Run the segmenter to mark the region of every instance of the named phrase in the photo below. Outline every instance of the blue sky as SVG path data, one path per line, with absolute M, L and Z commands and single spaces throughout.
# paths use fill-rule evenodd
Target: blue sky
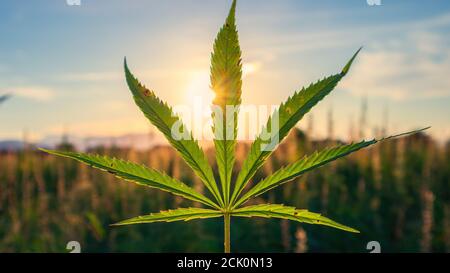
M 2 1 L 0 12 L 0 93 L 13 93 L 14 97 L 0 107 L 0 139 L 20 138 L 25 129 L 35 140 L 64 132 L 82 136 L 100 136 L 147 132 L 150 126 L 134 105 L 124 80 L 122 64 L 125 55 L 133 72 L 162 98 L 174 105 L 187 103 L 193 93 L 208 98 L 208 72 L 212 42 L 227 13 L 231 1 L 221 0 L 115 1 L 107 0 L 81 0 L 81 6 L 68 6 L 65 0 L 19 1 Z M 431 133 L 438 139 L 450 138 L 450 1 L 444 0 L 426 1 L 382 0 L 382 6 L 369 6 L 365 0 L 332 1 L 268 0 L 240 0 L 238 4 L 237 21 L 243 53 L 243 62 L 248 71 L 244 79 L 243 104 L 278 104 L 301 87 L 328 75 L 338 72 L 349 58 L 360 46 L 364 48 L 351 71 L 334 92 L 322 102 L 299 125 L 304 128 L 312 115 L 314 122 L 314 134 L 318 137 L 325 136 L 328 112 L 332 111 L 336 136 L 348 138 L 350 128 L 358 127 L 362 101 L 366 98 L 368 105 L 366 136 L 374 136 L 373 128 L 378 127 L 387 119 L 390 133 L 431 125 Z

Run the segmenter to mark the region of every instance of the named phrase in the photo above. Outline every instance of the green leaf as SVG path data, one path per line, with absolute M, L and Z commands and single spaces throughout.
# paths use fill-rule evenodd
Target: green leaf
M 277 145 L 286 137 L 289 132 L 303 117 L 307 113 L 320 101 L 333 90 L 339 81 L 347 74 L 350 67 L 355 58 L 361 49 L 359 49 L 345 66 L 341 73 L 328 77 L 313 84 L 297 92 L 285 102 L 281 104 L 279 108 L 269 119 L 264 131 L 270 132 L 272 128 L 272 120 L 278 120 L 278 131 L 273 133 L 273 137 L 278 140 Z M 269 150 L 265 148 L 267 138 L 261 133 L 256 139 L 251 146 L 249 154 L 243 164 L 237 179 L 231 200 L 232 204 L 234 202 L 256 172 L 263 164 L 271 154 L 273 149 Z
M 350 227 L 340 224 L 336 222 L 317 213 L 310 212 L 306 210 L 301 209 L 297 209 L 294 207 L 290 207 L 278 204 L 262 204 L 258 205 L 254 205 L 241 208 L 233 211 L 231 216 L 250 217 L 277 218 L 290 220 L 304 223 L 322 225 L 331 227 L 339 229 L 350 232 L 359 233 L 359 231 Z
M 215 136 L 214 142 L 215 146 L 217 163 L 222 186 L 223 198 L 227 206 L 228 203 L 231 184 L 231 177 L 235 159 L 234 153 L 236 144 L 238 107 L 241 102 L 242 77 L 241 54 L 235 20 L 236 1 L 233 1 L 230 11 L 225 23 L 219 32 L 215 41 L 211 58 L 211 87 L 215 93 L 213 112 L 213 119 L 214 125 L 213 129 Z M 221 114 L 217 116 L 216 109 L 221 110 Z
M 196 208 L 181 208 L 173 210 L 162 211 L 158 213 L 153 213 L 148 215 L 140 216 L 136 217 L 113 224 L 113 226 L 119 226 L 126 225 L 147 223 L 162 222 L 187 221 L 198 219 L 214 218 L 223 216 L 223 213 L 221 211 L 208 209 Z
M 165 174 L 155 170 L 150 169 L 145 166 L 114 158 L 109 158 L 105 156 L 93 155 L 70 152 L 41 149 L 41 150 L 50 154 L 56 155 L 73 159 L 89 165 L 95 168 L 111 173 L 120 178 L 141 185 L 159 189 L 185 198 L 190 200 L 199 202 L 211 207 L 218 208 L 217 204 L 208 198 L 197 192 L 192 188 L 181 182 Z
M 161 131 L 172 146 L 179 152 L 182 157 L 200 178 L 219 204 L 223 205 L 223 201 L 214 178 L 212 169 L 208 162 L 204 153 L 196 141 L 178 116 L 174 114 L 171 107 L 161 100 L 151 91 L 141 84 L 132 74 L 129 70 L 125 59 L 124 65 L 127 83 L 136 103 L 140 108 L 146 117 Z M 171 133 L 173 128 L 177 128 L 178 132 L 182 133 L 182 136 L 175 136 Z
M 280 185 L 290 181 L 305 173 L 328 163 L 357 151 L 361 149 L 372 145 L 378 142 L 397 137 L 416 133 L 428 129 L 427 127 L 423 129 L 410 132 L 385 138 L 379 140 L 363 141 L 355 144 L 343 145 L 331 148 L 328 148 L 305 157 L 297 162 L 290 164 L 269 176 L 258 183 L 241 197 L 236 203 L 235 206 L 236 207 L 244 203 L 251 198 L 257 196 L 274 188 Z

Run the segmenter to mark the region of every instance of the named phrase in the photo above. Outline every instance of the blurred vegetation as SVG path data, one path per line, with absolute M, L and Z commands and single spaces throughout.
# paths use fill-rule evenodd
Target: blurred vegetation
M 450 252 L 450 145 L 440 145 L 423 133 L 409 137 L 385 142 L 325 166 L 262 196 L 267 202 L 279 202 L 321 213 L 345 224 L 359 229 L 362 234 L 352 234 L 325 227 L 304 225 L 276 219 L 232 219 L 232 252 L 367 252 L 366 243 L 373 240 L 381 242 L 381 252 Z M 66 160 L 47 155 L 29 147 L 20 152 L 0 152 L 0 252 L 66 252 L 66 243 L 73 240 L 81 242 L 82 252 L 219 252 L 223 251 L 222 232 L 222 218 L 182 223 L 147 224 L 112 228 L 109 224 L 135 216 L 181 206 L 192 206 L 192 203 L 159 191 L 118 180 L 111 175 L 82 165 L 70 160 Z M 89 151 L 139 162 L 164 171 L 203 192 L 202 183 L 196 179 L 185 164 L 170 147 L 159 146 L 147 151 L 100 147 Z M 252 181 L 258 181 L 272 171 L 317 149 L 336 144 L 336 140 L 311 140 L 303 131 L 295 130 L 274 154 Z M 248 151 L 248 144 L 240 143 L 237 147 L 237 169 Z M 73 149 L 69 143 L 62 143 L 60 149 Z M 208 155 L 213 163 L 213 151 L 208 149 Z

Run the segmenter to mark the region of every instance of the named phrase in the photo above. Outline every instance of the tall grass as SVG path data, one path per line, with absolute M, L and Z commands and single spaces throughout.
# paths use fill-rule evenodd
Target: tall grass
M 235 244 L 237 252 L 250 251 L 349 251 L 364 252 L 367 241 L 379 240 L 383 251 L 450 251 L 450 146 L 441 146 L 424 134 L 420 134 L 402 139 L 394 140 L 356 154 L 299 178 L 299 183 L 292 183 L 260 197 L 271 202 L 287 202 L 301 208 L 307 207 L 335 218 L 345 218 L 348 224 L 360 227 L 361 234 L 356 236 L 332 230 L 276 220 L 258 220 L 238 219 L 234 224 L 235 236 L 231 239 L 240 242 Z M 143 191 L 137 186 L 119 181 L 111 176 L 70 161 L 55 158 L 28 148 L 20 152 L 0 152 L 0 252 L 64 252 L 67 241 L 78 240 L 84 252 L 134 251 L 222 251 L 221 220 L 214 220 L 202 222 L 178 223 L 133 226 L 125 229 L 109 229 L 108 225 L 131 215 L 138 215 L 149 211 L 183 205 L 183 200 L 159 191 Z M 196 180 L 184 162 L 168 147 L 160 146 L 148 151 L 100 147 L 94 150 L 99 153 L 125 158 L 164 170 L 170 175 L 178 177 L 197 189 L 202 189 L 202 183 Z M 279 167 L 304 154 L 325 146 L 334 140 L 316 141 L 296 129 L 254 178 L 256 182 Z M 237 149 L 238 165 L 242 161 L 248 147 L 245 143 L 239 143 Z M 70 145 L 65 144 L 64 149 L 71 149 Z

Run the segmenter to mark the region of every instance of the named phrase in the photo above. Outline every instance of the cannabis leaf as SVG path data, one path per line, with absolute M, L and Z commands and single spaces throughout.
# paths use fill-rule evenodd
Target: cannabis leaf
M 227 18 L 215 40 L 211 57 L 211 87 L 215 94 L 212 110 L 215 149 L 220 182 L 216 181 L 211 167 L 198 143 L 169 105 L 157 97 L 154 92 L 144 87 L 129 70 L 126 59 L 124 63 L 125 77 L 135 102 L 150 122 L 158 128 L 206 186 L 213 198 L 212 199 L 196 191 L 182 182 L 163 173 L 138 164 L 103 156 L 41 149 L 48 153 L 77 160 L 131 182 L 165 191 L 202 204 L 210 208 L 181 208 L 135 217 L 112 225 L 117 226 L 146 223 L 181 221 L 220 217 L 224 217 L 224 251 L 230 253 L 230 227 L 231 217 L 258 217 L 286 219 L 302 223 L 323 225 L 351 232 L 360 232 L 354 229 L 338 223 L 320 214 L 279 204 L 264 204 L 241 206 L 247 201 L 272 189 L 290 181 L 307 172 L 381 141 L 416 133 L 422 130 L 414 131 L 377 140 L 364 141 L 335 147 L 316 152 L 282 168 L 255 184 L 245 192 L 252 178 L 277 146 L 312 108 L 331 92 L 348 72 L 360 49 L 356 52 L 339 73 L 320 80 L 296 92 L 282 104 L 271 116 L 262 131 L 251 145 L 250 150 L 234 183 L 234 187 L 231 194 L 232 174 L 235 161 L 235 153 L 238 111 L 241 103 L 242 76 L 241 53 L 235 19 L 236 0 L 234 0 Z M 270 138 L 266 138 L 269 131 Z M 274 138 L 277 142 L 271 143 Z
M 285 102 L 281 104 L 279 108 L 269 119 L 266 126 L 262 132 L 271 131 L 272 120 L 277 118 L 278 122 L 279 131 L 274 133 L 276 138 L 280 142 L 286 137 L 289 132 L 302 118 L 314 106 L 334 89 L 337 84 L 347 73 L 352 63 L 361 49 L 359 49 L 353 56 L 340 73 L 326 78 L 315 83 L 306 88 L 304 88 L 297 92 Z M 272 154 L 273 150 L 265 150 L 263 138 L 260 134 L 251 146 L 249 155 L 244 162 L 240 173 L 237 178 L 231 201 L 234 202 L 252 177 L 268 158 Z
M 105 156 L 93 155 L 70 152 L 41 149 L 42 151 L 59 156 L 71 158 L 99 169 L 110 173 L 125 180 L 133 182 L 140 185 L 156 188 L 173 194 L 178 195 L 190 200 L 202 203 L 213 208 L 219 208 L 213 201 L 199 193 L 192 188 L 181 182 L 167 175 L 156 170 L 153 170 L 141 165 L 114 158 L 109 158 Z
M 221 182 L 224 202 L 228 207 L 232 171 L 235 160 L 234 151 L 235 151 L 237 128 L 237 112 L 231 106 L 238 106 L 241 102 L 242 73 L 241 58 L 241 54 L 235 22 L 235 13 L 236 3 L 234 0 L 225 23 L 219 32 L 215 41 L 213 53 L 211 59 L 211 86 L 216 95 L 213 104 L 218 107 L 219 112 L 213 111 L 214 130 L 216 137 L 214 141 L 216 152 L 216 156 Z
M 324 165 L 341 157 L 343 157 L 352 153 L 381 141 L 397 137 L 404 135 L 416 133 L 429 128 L 425 128 L 423 129 L 417 130 L 396 136 L 392 136 L 376 140 L 376 139 L 369 141 L 362 141 L 358 143 L 346 145 L 342 145 L 331 148 L 327 148 L 319 152 L 316 151 L 313 155 L 307 156 L 296 162 L 288 165 L 280 169 L 271 175 L 267 177 L 258 183 L 241 197 L 234 205 L 234 207 L 238 207 L 251 198 L 275 188 L 280 185 L 292 180 L 306 172 Z
M 179 209 L 163 211 L 143 216 L 140 216 L 119 222 L 112 225 L 115 226 L 146 223 L 163 222 L 184 221 L 188 221 L 196 219 L 212 218 L 217 217 L 222 217 L 223 215 L 221 211 L 208 209 L 198 208 L 179 208 Z
M 232 216 L 249 217 L 277 218 L 291 220 L 304 223 L 313 224 L 324 225 L 351 232 L 358 233 L 360 232 L 357 230 L 338 223 L 332 220 L 322 216 L 317 213 L 313 213 L 303 209 L 297 209 L 293 207 L 289 207 L 279 204 L 260 204 L 258 205 L 248 206 L 243 208 L 237 209 L 233 211 Z
M 145 115 L 164 135 L 169 142 L 180 154 L 187 163 L 201 179 L 220 205 L 224 204 L 216 183 L 215 182 L 212 169 L 209 164 L 204 153 L 181 120 L 172 110 L 169 106 L 155 95 L 154 92 L 149 90 L 138 81 L 131 73 L 125 60 L 124 64 L 126 79 L 135 101 Z M 175 139 L 172 133 L 173 126 L 179 126 L 179 130 L 184 135 L 189 135 L 188 139 L 183 138 L 179 139 Z

